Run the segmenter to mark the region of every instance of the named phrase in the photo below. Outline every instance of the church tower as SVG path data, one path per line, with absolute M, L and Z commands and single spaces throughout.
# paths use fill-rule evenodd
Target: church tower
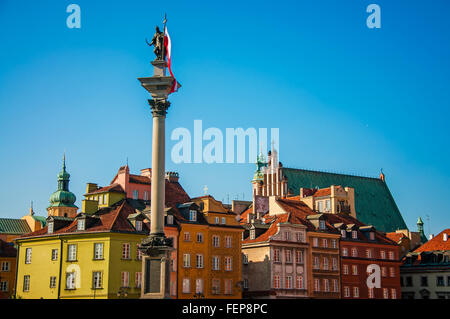
M 63 167 L 61 171 L 58 175 L 58 187 L 57 191 L 52 194 L 50 198 L 50 205 L 47 209 L 48 213 L 48 216 L 56 216 L 74 218 L 77 214 L 78 207 L 74 205 L 76 197 L 73 193 L 69 191 L 69 186 L 70 174 L 66 172 L 65 158 L 64 154 L 63 161 Z

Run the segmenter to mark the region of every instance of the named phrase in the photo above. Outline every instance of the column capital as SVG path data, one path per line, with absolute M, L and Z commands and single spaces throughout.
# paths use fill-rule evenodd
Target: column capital
M 171 103 L 166 99 L 149 99 L 148 101 L 151 107 L 153 117 L 162 117 L 166 115 L 167 114 L 167 110 L 170 106 Z

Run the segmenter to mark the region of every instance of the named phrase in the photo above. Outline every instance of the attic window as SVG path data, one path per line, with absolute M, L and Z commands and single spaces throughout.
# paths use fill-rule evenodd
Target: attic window
M 193 222 L 197 221 L 197 211 L 195 210 L 190 210 L 189 220 L 191 221 L 195 221 Z
M 256 230 L 252 229 L 250 231 L 250 238 L 251 240 L 255 239 L 255 231 Z
M 325 221 L 323 220 L 319 220 L 319 229 L 324 230 L 325 230 L 326 226 L 325 228 Z
M 173 224 L 173 215 L 167 215 L 167 224 Z
M 375 233 L 374 232 L 370 232 L 369 236 L 370 238 L 370 240 L 375 240 Z
M 346 238 L 346 230 L 341 230 L 341 236 L 342 238 Z
M 77 229 L 78 231 L 82 231 L 85 230 L 85 219 L 79 219 L 77 223 Z
M 353 230 L 352 233 L 352 237 L 353 239 L 357 239 L 357 231 Z
M 136 231 L 142 231 L 142 221 L 138 220 L 136 220 L 136 224 L 135 225 Z
M 48 232 L 49 234 L 53 233 L 54 229 L 54 222 L 49 222 L 48 225 Z

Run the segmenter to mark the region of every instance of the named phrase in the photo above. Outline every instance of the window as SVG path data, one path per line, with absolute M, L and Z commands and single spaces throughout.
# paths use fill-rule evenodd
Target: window
M 352 239 L 357 239 L 357 231 L 353 230 L 352 233 Z
M 439 286 L 444 286 L 444 277 L 442 276 L 437 276 L 436 281 L 436 285 Z
M 328 248 L 328 240 L 326 239 L 322 239 L 322 245 L 324 248 Z
M 303 251 L 301 250 L 297 250 L 296 253 L 295 258 L 296 256 L 295 262 L 298 264 L 302 264 L 303 262 Z
M 369 299 L 373 299 L 374 297 L 374 288 L 368 288 L 368 297 Z
M 228 271 L 232 271 L 232 257 L 227 256 L 226 258 L 225 256 L 225 270 Z
M 212 270 L 220 270 L 220 260 L 218 256 L 213 256 L 212 259 Z
M 30 264 L 31 262 L 32 248 L 26 248 L 25 260 L 25 264 Z
M 56 261 L 58 258 L 58 249 L 52 249 L 51 258 L 51 260 Z
M 0 291 L 4 292 L 8 292 L 8 281 L 0 281 Z
M 198 243 L 202 243 L 204 238 L 203 233 L 197 233 L 197 241 Z
M 67 255 L 68 261 L 76 261 L 77 257 L 77 246 L 75 244 L 72 244 L 68 245 L 68 257 Z
M 136 260 L 142 260 L 142 251 L 139 249 L 140 245 L 138 244 L 136 244 Z M 172 238 L 173 240 L 173 237 Z
M 101 194 L 99 197 L 99 205 L 103 204 L 103 197 Z
M 107 196 L 105 193 L 103 196 L 103 204 L 105 204 L 106 206 L 107 202 Z
M 142 280 L 142 272 L 136 272 L 135 275 L 135 287 L 137 288 L 141 288 Z
M 23 292 L 28 292 L 30 289 L 30 275 L 26 275 L 24 276 L 23 285 Z
M 190 279 L 188 278 L 183 278 L 182 291 L 184 293 L 190 293 Z
M 336 239 L 332 239 L 331 242 L 331 247 L 336 249 L 337 247 L 337 240 Z
M 4 272 L 9 272 L 10 270 L 10 262 L 8 261 L 4 261 L 6 262 L 2 262 L 1 265 L 1 271 Z
M 189 268 L 191 264 L 190 263 L 190 254 L 185 254 L 187 253 L 183 254 L 183 267 L 185 268 Z
M 213 243 L 213 247 L 220 247 L 220 237 L 218 236 L 214 236 L 212 237 Z
M 219 219 L 220 221 L 219 217 L 215 217 L 215 224 L 219 224 Z
M 337 279 L 333 279 L 333 292 L 339 292 L 339 284 Z
M 357 265 L 353 265 L 352 268 L 352 274 L 354 275 L 358 275 L 358 266 Z
M 189 221 L 195 222 L 196 220 L 197 222 L 197 211 L 193 210 L 190 210 L 189 217 Z
M 366 258 L 372 258 L 372 250 L 370 249 L 366 249 Z
M 138 220 L 136 220 L 135 225 L 136 231 L 142 231 L 142 221 Z
M 49 234 L 52 233 L 53 233 L 54 229 L 54 222 L 52 221 L 53 222 L 49 222 L 48 225 L 48 230 L 47 230 Z
M 389 297 L 389 292 L 387 288 L 383 288 L 383 297 L 384 299 L 388 299 Z
M 324 279 L 324 291 L 326 292 L 330 292 L 330 290 L 329 279 Z
M 68 272 L 70 273 L 66 273 L 66 289 L 75 289 L 75 283 L 76 273 L 74 272 Z
M 273 285 L 275 289 L 279 289 L 280 287 L 280 276 L 278 275 L 274 275 L 273 280 Z
M 202 293 L 203 293 L 203 279 L 201 278 L 197 278 L 196 280 L 196 284 L 195 293 L 199 294 Z
M 248 255 L 247 254 L 243 254 L 243 264 L 248 264 Z
M 390 277 L 395 277 L 395 268 L 394 267 L 390 267 Z
M 346 238 L 346 230 L 341 230 L 341 236 L 342 238 Z
M 338 267 L 337 258 L 332 258 L 332 270 L 335 271 L 339 268 Z
M 125 288 L 129 287 L 129 272 L 124 271 L 122 272 L 121 273 L 121 287 Z
M 397 296 L 396 292 L 396 289 L 395 288 L 391 288 L 391 299 L 397 299 L 396 294 Z
M 204 266 L 204 259 L 202 254 L 197 254 L 196 257 L 196 267 L 199 268 L 203 268 Z
M 314 291 L 319 292 L 320 290 L 320 283 L 319 279 L 315 278 L 317 279 L 314 279 Z
M 224 294 L 227 295 L 231 295 L 232 293 L 232 280 L 230 279 L 226 279 L 224 282 Z
M 191 232 L 184 232 L 184 241 L 190 241 L 191 240 L 190 233 Z
M 350 288 L 346 286 L 344 288 L 344 297 L 350 297 Z
M 387 277 L 387 268 L 385 267 L 381 267 L 382 278 L 383 277 Z
M 406 286 L 409 287 L 413 286 L 413 284 L 412 277 L 406 277 Z
M 255 229 L 251 229 L 250 232 L 250 239 L 255 239 Z
M 314 259 L 314 263 L 313 268 L 316 269 L 320 269 L 320 264 L 319 257 L 315 256 Z
M 149 200 L 149 192 L 148 191 L 144 191 L 144 200 L 147 200 L 145 201 Z
M 313 238 L 313 247 L 318 247 L 319 246 L 318 242 L 318 238 Z
M 323 210 L 323 201 L 318 201 L 317 204 L 317 210 L 320 212 L 324 211 Z
M 93 289 L 98 289 L 102 288 L 102 272 L 98 271 L 94 271 L 93 273 L 92 280 L 92 285 Z
M 403 277 L 400 277 L 400 286 L 403 287 L 404 287 L 404 281 Z
M 243 283 L 243 287 L 244 289 L 248 289 L 248 279 L 244 278 Z
M 349 273 L 349 268 L 347 264 L 344 264 L 343 267 L 343 273 L 344 275 L 348 275 Z
M 297 276 L 296 279 L 296 288 L 299 289 L 303 289 L 304 287 L 304 285 L 303 276 L 299 275 L 301 276 Z
M 230 236 L 226 236 L 225 239 L 225 247 L 228 248 L 232 248 L 232 237 Z
M 370 240 L 375 240 L 375 233 L 374 232 L 370 232 L 369 235 Z
M 292 235 L 291 237 L 291 232 L 287 231 L 285 233 L 284 231 L 284 236 L 286 241 L 291 241 Z
M 133 199 L 137 200 L 139 195 L 139 194 L 138 190 L 134 190 L 133 193 Z
M 218 279 L 213 279 L 212 282 L 212 294 L 220 294 L 220 280 Z
M 394 260 L 395 256 L 394 258 L 394 252 L 393 251 L 389 251 L 389 258 L 390 260 Z
M 278 249 L 274 249 L 273 252 L 273 258 L 274 262 L 280 262 L 280 250 Z
M 298 242 L 304 242 L 304 233 L 302 232 L 297 232 L 296 234 L 296 238 Z
M 331 209 L 331 205 L 330 200 L 326 200 L 325 203 L 325 209 L 326 211 L 330 211 Z
M 357 257 L 358 256 L 358 252 L 356 248 L 352 248 L 352 257 Z
M 323 220 L 319 220 L 319 229 L 324 230 L 325 230 L 326 226 L 325 228 L 325 221 Z
M 172 225 L 173 223 L 173 215 L 167 215 L 167 224 Z
M 103 259 L 103 243 L 94 243 L 94 258 L 95 260 L 99 260 Z
M 286 276 L 285 284 L 285 288 L 287 289 L 291 289 L 293 288 L 292 285 L 292 276 Z
M 292 251 L 290 250 L 285 250 L 285 262 L 288 263 L 292 263 Z
M 329 268 L 329 264 L 328 259 L 329 258 L 325 257 L 323 259 L 323 268 L 324 270 L 328 270 Z
M 386 251 L 382 250 L 380 252 L 381 259 L 386 259 Z
M 353 297 L 355 298 L 359 298 L 359 288 L 357 287 L 353 287 Z
M 124 243 L 122 246 L 122 259 L 130 259 L 130 244 L 128 243 Z
M 348 256 L 348 248 L 343 248 L 342 251 L 342 255 L 344 256 Z
M 79 219 L 77 222 L 77 229 L 78 231 L 82 231 L 85 230 L 85 219 Z
M 226 219 L 227 218 L 223 217 L 221 219 L 221 224 L 225 225 L 226 223 Z

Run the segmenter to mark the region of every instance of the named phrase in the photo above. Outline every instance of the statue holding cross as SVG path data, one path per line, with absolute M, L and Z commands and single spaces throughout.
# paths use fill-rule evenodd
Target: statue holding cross
M 167 52 L 165 52 L 164 43 L 164 32 L 161 32 L 158 26 L 156 26 L 156 30 L 154 35 L 150 43 L 149 43 L 146 38 L 146 43 L 150 46 L 154 45 L 154 52 L 156 56 L 156 60 L 165 60 Z M 163 22 L 164 24 L 164 29 L 165 31 L 165 26 L 167 21 L 166 14 Z

